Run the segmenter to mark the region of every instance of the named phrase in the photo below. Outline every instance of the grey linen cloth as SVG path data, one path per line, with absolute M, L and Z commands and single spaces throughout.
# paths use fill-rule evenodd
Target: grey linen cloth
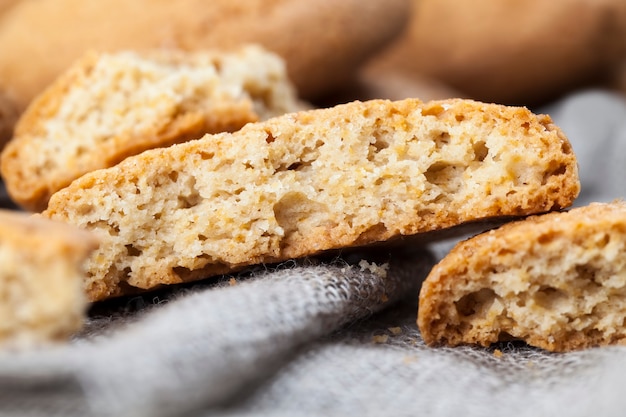
M 509 414 L 520 416 L 617 416 L 626 414 L 626 347 L 600 348 L 565 354 L 552 354 L 517 343 L 505 343 L 489 348 L 431 348 L 424 346 L 415 323 L 419 284 L 434 261 L 446 254 L 455 239 L 430 246 L 430 253 L 422 250 L 379 249 L 377 253 L 349 253 L 330 259 L 290 262 L 271 268 L 261 268 L 217 282 L 207 282 L 94 306 L 86 331 L 67 344 L 30 351 L 0 353 L 0 416 L 416 416 L 485 416 Z M 584 91 L 536 111 L 550 114 L 571 140 L 579 160 L 583 191 L 576 205 L 625 197 L 624 161 L 626 154 L 626 104 L 622 97 L 601 91 Z

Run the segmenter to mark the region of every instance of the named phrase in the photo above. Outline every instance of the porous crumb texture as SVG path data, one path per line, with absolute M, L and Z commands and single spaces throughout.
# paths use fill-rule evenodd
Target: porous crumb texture
M 155 149 L 130 158 L 112 168 L 85 175 L 53 196 L 43 215 L 97 231 L 104 242 L 90 262 L 87 289 L 92 300 L 101 299 L 131 291 L 211 276 L 262 262 L 274 262 L 318 253 L 325 250 L 359 245 L 445 228 L 476 219 L 543 212 L 569 206 L 579 191 L 576 160 L 568 141 L 546 116 L 536 116 L 525 109 L 458 100 L 423 103 L 415 98 L 397 102 L 383 101 L 355 102 L 334 107 L 284 115 L 261 123 L 249 124 L 238 132 L 213 135 L 165 149 Z
M 511 223 L 458 244 L 432 271 L 423 284 L 419 301 L 418 326 L 426 343 L 447 345 L 474 344 L 487 346 L 495 342 L 517 339 L 551 351 L 567 351 L 612 344 L 626 344 L 626 205 L 622 202 L 596 203 L 567 212 L 546 214 Z
M 86 311 L 87 303 L 83 287 L 85 276 L 84 263 L 88 256 L 97 246 L 96 238 L 91 234 L 70 225 L 54 222 L 47 219 L 30 217 L 23 213 L 3 211 L 0 212 L 0 312 L 0 347 L 20 348 L 65 339 L 81 328 Z
M 2 154 L 1 171 L 12 199 L 28 210 L 39 211 L 45 209 L 50 195 L 69 184 L 72 180 L 89 171 L 114 165 L 126 157 L 148 149 L 200 138 L 205 134 L 236 130 L 248 123 L 303 109 L 287 76 L 284 63 L 281 58 L 256 46 L 246 46 L 234 51 L 201 51 L 197 52 L 169 51 L 125 51 L 114 53 L 89 53 L 76 63 L 32 103 L 18 122 L 13 139 Z

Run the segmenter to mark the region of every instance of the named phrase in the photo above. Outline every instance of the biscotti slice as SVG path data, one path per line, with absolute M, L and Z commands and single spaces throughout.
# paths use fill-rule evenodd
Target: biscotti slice
M 114 165 L 126 157 L 148 149 L 199 138 L 208 133 L 237 130 L 246 124 L 303 108 L 286 74 L 284 62 L 277 56 L 256 46 L 246 46 L 233 51 L 200 51 L 196 52 L 162 51 L 101 53 L 91 52 L 77 62 L 29 106 L 18 122 L 14 138 L 2 153 L 1 170 L 10 196 L 25 209 L 36 211 L 45 209 L 50 195 L 68 185 L 71 181 L 89 171 Z
M 424 283 L 420 294 L 418 324 L 423 337 L 427 343 L 448 345 L 473 344 L 487 346 L 495 342 L 517 339 L 550 351 L 568 351 L 596 346 L 626 343 L 626 202 L 594 203 L 565 212 L 533 216 L 482 234 L 458 244 L 432 271 Z
M 459 100 L 424 103 L 414 98 L 396 102 L 380 100 L 348 103 L 331 108 L 289 114 L 260 123 L 249 124 L 237 132 L 212 135 L 168 148 L 151 150 L 129 158 L 114 167 L 87 174 L 53 196 L 44 216 L 96 231 L 104 242 L 90 261 L 87 291 L 92 300 L 233 271 L 253 264 L 274 262 L 315 254 L 325 250 L 355 246 L 446 228 L 479 219 L 544 212 L 569 206 L 579 191 L 576 161 L 568 140 L 547 116 L 536 116 L 526 109 Z
M 14 348 L 30 346 L 65 339 L 81 328 L 87 307 L 87 299 L 84 293 L 83 283 L 85 278 L 84 263 L 88 256 L 97 246 L 97 240 L 93 234 L 67 224 L 56 222 L 43 218 L 36 218 L 17 211 L 0 210 L 0 346 Z

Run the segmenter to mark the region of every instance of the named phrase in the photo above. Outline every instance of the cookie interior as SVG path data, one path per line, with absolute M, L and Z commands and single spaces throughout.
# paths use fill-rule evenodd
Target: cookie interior
M 87 174 L 53 197 L 44 215 L 98 231 L 106 242 L 90 263 L 89 291 L 94 299 L 122 293 L 134 287 L 143 289 L 232 271 L 249 265 L 317 254 L 325 250 L 358 246 L 445 228 L 478 219 L 542 212 L 569 206 L 579 191 L 575 157 L 565 136 L 545 117 L 537 117 L 526 110 L 459 100 L 425 103 L 411 99 L 398 102 L 381 101 L 356 102 L 331 108 L 291 114 L 246 126 L 233 134 L 206 135 L 203 139 L 139 154 L 110 169 Z
M 573 209 L 568 213 L 549 214 L 514 223 L 464 242 L 456 248 L 435 268 L 425 284 L 420 295 L 420 309 L 418 321 L 424 338 L 428 343 L 455 345 L 468 343 L 488 346 L 495 342 L 517 339 L 553 351 L 565 351 L 610 344 L 623 344 L 626 339 L 626 205 L 622 203 L 599 204 Z

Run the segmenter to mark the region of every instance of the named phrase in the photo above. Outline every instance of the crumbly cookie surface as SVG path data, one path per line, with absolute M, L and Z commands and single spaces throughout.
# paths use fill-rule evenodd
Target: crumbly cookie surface
M 486 346 L 501 340 L 517 339 L 551 351 L 566 351 L 611 344 L 626 344 L 626 331 L 623 324 L 626 311 L 626 204 L 622 202 L 594 203 L 565 212 L 546 214 L 511 223 L 460 243 L 434 268 L 424 283 L 420 295 L 418 322 L 424 340 L 430 344 L 476 344 Z
M 151 150 L 127 159 L 112 168 L 87 174 L 54 195 L 43 215 L 93 230 L 104 240 L 99 250 L 90 260 L 87 288 L 90 298 L 95 300 L 143 289 L 200 278 L 236 270 L 249 265 L 311 255 L 326 250 L 360 245 L 446 228 L 474 220 L 503 216 L 518 216 L 568 207 L 580 191 L 575 157 L 567 139 L 547 116 L 536 116 L 526 109 L 459 100 L 428 102 L 410 99 L 396 102 L 380 100 L 350 103 L 332 108 L 289 114 L 260 123 L 248 124 L 238 132 L 213 135 L 168 148 Z
M 19 212 L 0 210 L 0 310 L 0 345 L 4 347 L 19 348 L 64 339 L 81 328 L 86 313 L 87 301 L 84 292 L 85 271 L 83 263 L 91 252 L 96 248 L 98 243 L 94 235 L 73 226 L 40 218 L 35 218 Z
M 304 108 L 287 76 L 284 62 L 278 56 L 257 46 L 246 46 L 230 51 L 209 50 L 191 53 L 180 51 L 121 51 L 113 53 L 88 53 L 71 67 L 51 86 L 30 105 L 17 124 L 14 137 L 2 154 L 1 169 L 9 194 L 18 204 L 32 211 L 45 210 L 50 195 L 69 184 L 72 180 L 90 171 L 111 166 L 128 156 L 152 148 L 199 138 L 205 134 L 236 130 L 247 124 Z

